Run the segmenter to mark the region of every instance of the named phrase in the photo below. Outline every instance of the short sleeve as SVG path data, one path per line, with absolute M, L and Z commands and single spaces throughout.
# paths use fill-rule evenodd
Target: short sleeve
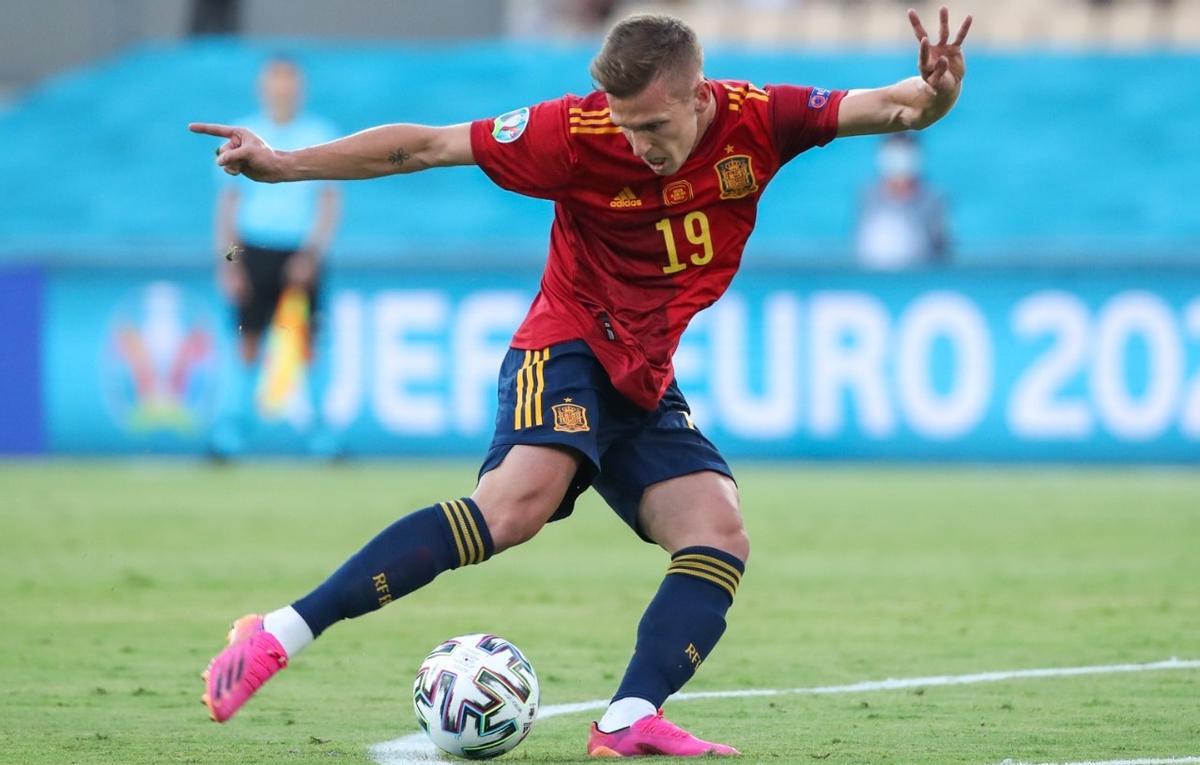
M 476 120 L 471 126 L 471 142 L 475 161 L 494 183 L 505 189 L 533 197 L 557 199 L 568 186 L 575 169 L 575 158 L 569 138 L 566 98 L 560 98 L 509 112 L 493 119 Z
M 835 138 L 837 134 L 839 108 L 846 91 L 832 91 L 828 89 L 787 85 L 766 86 L 772 96 L 771 103 L 771 113 L 773 136 L 780 155 L 780 165 L 786 163 L 800 153 L 816 146 L 824 146 Z

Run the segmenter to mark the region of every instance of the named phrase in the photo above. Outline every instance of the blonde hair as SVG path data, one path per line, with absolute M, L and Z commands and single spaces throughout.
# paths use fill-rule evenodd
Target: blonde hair
M 627 98 L 637 95 L 659 76 L 687 81 L 673 84 L 691 87 L 694 78 L 703 68 L 703 53 L 693 30 L 680 20 L 671 16 L 652 14 L 636 14 L 622 20 L 609 31 L 600 51 L 591 63 L 590 73 L 598 89 L 618 98 Z

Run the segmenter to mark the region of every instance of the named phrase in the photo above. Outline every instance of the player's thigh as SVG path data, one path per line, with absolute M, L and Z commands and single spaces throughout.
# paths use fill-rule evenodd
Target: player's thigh
M 498 402 L 494 437 L 480 471 L 480 505 L 497 546 L 517 544 L 535 534 L 547 520 L 559 520 L 572 514 L 576 498 L 589 486 L 598 469 L 600 453 L 608 436 L 598 391 L 608 379 L 584 342 L 572 341 L 537 350 L 510 349 L 502 363 L 498 381 Z
M 578 471 L 582 456 L 578 451 L 555 445 L 516 444 L 510 447 L 500 464 L 482 475 L 472 496 L 484 517 L 497 552 L 525 541 L 534 536 L 559 508 Z
M 743 558 L 748 554 L 748 544 L 740 512 L 737 488 L 728 465 L 714 444 L 697 429 L 690 415 L 690 408 L 675 383 L 668 388 L 656 412 L 646 414 L 610 445 L 602 456 L 600 473 L 594 481 L 595 487 L 617 514 L 644 539 L 660 545 L 672 553 L 689 546 L 713 546 Z
M 683 548 L 698 546 L 715 547 L 746 561 L 749 554 L 749 542 L 741 515 L 738 488 L 731 477 L 719 472 L 707 470 L 671 478 L 647 487 L 643 493 L 638 511 L 638 522 L 644 534 L 672 554 Z

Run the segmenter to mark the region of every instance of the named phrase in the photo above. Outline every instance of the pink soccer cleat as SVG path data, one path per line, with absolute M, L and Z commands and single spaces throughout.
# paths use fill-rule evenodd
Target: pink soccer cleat
M 228 646 L 212 660 L 202 676 L 206 683 L 206 691 L 201 700 L 209 709 L 211 719 L 216 722 L 223 722 L 231 718 L 266 681 L 288 663 L 286 652 L 275 637 L 263 629 L 263 617 L 259 615 L 247 615 L 235 621 L 228 633 Z
M 628 727 L 611 733 L 601 732 L 593 722 L 587 746 L 589 757 L 632 757 L 652 755 L 687 757 L 710 755 L 717 756 L 740 756 L 740 751 L 727 745 L 704 741 L 687 732 L 665 718 L 660 709 L 656 714 L 643 717 Z

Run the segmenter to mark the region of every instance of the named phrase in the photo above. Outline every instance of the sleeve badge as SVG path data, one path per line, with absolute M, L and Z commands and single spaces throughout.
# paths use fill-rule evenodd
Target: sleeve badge
M 505 144 L 514 142 L 523 134 L 529 122 L 531 110 L 527 107 L 522 107 L 495 118 L 492 133 L 493 138 L 499 143 Z

